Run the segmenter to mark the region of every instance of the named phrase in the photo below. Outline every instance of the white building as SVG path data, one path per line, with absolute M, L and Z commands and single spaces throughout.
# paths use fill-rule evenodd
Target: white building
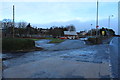
M 64 31 L 64 36 L 68 38 L 69 39 L 74 39 L 78 36 L 77 35 L 76 31 Z

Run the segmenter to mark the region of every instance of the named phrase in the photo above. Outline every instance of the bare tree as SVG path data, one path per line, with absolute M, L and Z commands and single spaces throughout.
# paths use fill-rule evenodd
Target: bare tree
M 27 25 L 27 22 L 19 22 L 17 23 L 19 35 L 21 37 L 26 34 L 26 29 L 25 29 Z
M 27 24 L 27 22 L 18 22 L 18 28 L 26 28 Z
M 74 25 L 70 25 L 66 27 L 68 31 L 76 31 L 76 29 Z
M 1 27 L 2 25 L 3 30 L 2 30 L 4 33 L 4 35 L 6 38 L 9 34 L 9 37 L 12 33 L 13 32 L 10 28 L 14 27 L 13 26 L 12 20 L 10 19 L 3 19 L 2 22 Z
M 5 28 L 12 27 L 13 24 L 11 19 L 3 19 L 2 22 L 2 27 Z

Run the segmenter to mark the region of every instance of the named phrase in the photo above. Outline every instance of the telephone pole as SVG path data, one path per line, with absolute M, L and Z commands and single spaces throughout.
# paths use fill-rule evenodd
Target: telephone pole
M 91 24 L 91 37 L 92 35 L 92 25 L 94 24 Z
M 15 25 L 14 18 L 15 18 L 14 15 L 15 17 L 14 10 L 14 4 L 13 7 L 13 39 L 14 37 L 14 29 Z
M 97 11 L 96 22 L 96 37 L 98 34 L 98 26 L 99 28 L 98 23 L 98 7 L 99 3 L 98 5 L 98 0 L 97 1 Z
M 110 27 L 111 17 L 115 17 L 112 15 L 108 17 L 108 27 L 110 30 Z

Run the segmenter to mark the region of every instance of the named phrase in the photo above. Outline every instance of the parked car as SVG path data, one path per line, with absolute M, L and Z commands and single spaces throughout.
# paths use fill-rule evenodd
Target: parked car
M 61 37 L 58 39 L 67 39 L 67 37 Z

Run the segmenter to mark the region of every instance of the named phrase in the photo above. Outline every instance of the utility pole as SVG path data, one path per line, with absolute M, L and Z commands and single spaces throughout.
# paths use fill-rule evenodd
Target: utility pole
M 92 23 L 91 25 L 91 37 L 92 35 Z
M 110 21 L 111 17 L 115 17 L 112 15 L 108 17 L 108 28 L 110 28 Z
M 108 28 L 110 28 L 110 15 L 108 18 Z
M 14 15 L 15 17 L 14 10 L 14 4 L 13 7 L 13 39 L 14 37 L 14 29 L 15 25 L 14 18 L 15 18 Z
M 108 17 L 108 30 L 110 29 L 110 22 L 112 22 L 110 21 L 111 17 L 113 17 L 113 15 L 112 15 Z M 111 33 L 109 32 L 109 33 Z M 110 34 L 109 35 L 110 35 Z
M 98 0 L 97 1 L 97 11 L 96 22 L 96 37 L 98 34 L 98 26 L 99 28 L 98 23 L 98 7 L 99 3 L 98 5 Z

